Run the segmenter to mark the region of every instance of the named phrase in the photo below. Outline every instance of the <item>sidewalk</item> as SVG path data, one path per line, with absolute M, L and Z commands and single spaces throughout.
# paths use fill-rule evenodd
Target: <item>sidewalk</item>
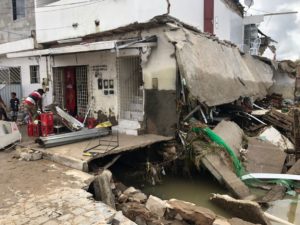
M 66 167 L 44 160 L 26 162 L 13 158 L 14 153 L 0 152 L 0 162 L 1 166 L 0 175 L 0 224 L 10 225 L 9 224 L 17 225 L 21 224 L 38 225 L 42 224 L 49 225 L 53 225 L 60 224 L 68 225 L 117 224 L 121 222 L 123 224 L 135 224 L 126 218 L 120 213 L 100 202 L 93 201 L 92 194 L 85 191 L 92 180 L 93 176 L 83 172 Z

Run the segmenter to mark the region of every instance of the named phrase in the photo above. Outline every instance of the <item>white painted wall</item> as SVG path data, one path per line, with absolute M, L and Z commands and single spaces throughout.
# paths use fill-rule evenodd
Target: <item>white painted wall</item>
M 53 62 L 52 66 L 55 67 L 78 66 L 88 66 L 88 84 L 90 100 L 89 98 L 90 102 L 93 96 L 95 100 L 93 105 L 92 110 L 96 112 L 100 110 L 108 114 L 110 108 L 117 116 L 118 112 L 118 97 L 117 99 L 118 91 L 117 75 L 116 66 L 116 54 L 108 51 L 103 51 L 101 52 L 93 52 L 77 54 L 61 55 L 57 56 L 53 56 Z M 97 80 L 98 78 L 95 77 L 95 71 L 93 71 L 93 67 L 99 65 L 107 65 L 107 71 L 101 71 L 102 75 L 102 79 L 114 79 L 114 87 L 115 95 L 104 95 L 104 91 L 98 89 Z
M 80 0 L 62 0 L 51 4 L 51 7 L 37 8 L 36 13 L 37 42 L 42 43 L 58 40 L 84 36 L 90 34 L 110 30 L 136 22 L 146 22 L 156 16 L 166 14 L 168 9 L 166 0 L 154 0 L 150 1 L 132 0 L 97 1 L 72 5 L 67 5 L 65 4 L 83 2 Z M 179 0 L 170 0 L 170 15 L 177 18 L 186 23 L 196 27 L 201 30 L 203 30 L 204 13 L 203 8 L 204 0 L 189 0 L 185 1 Z M 99 27 L 95 26 L 94 20 L 99 20 L 100 24 Z M 73 29 L 72 25 L 74 23 L 78 23 L 78 27 Z
M 30 81 L 30 65 L 39 65 L 40 69 L 40 80 L 42 83 L 42 79 L 47 77 L 46 61 L 46 57 L 40 57 L 20 58 L 8 59 L 4 57 L 0 57 L 0 66 L 17 67 L 21 67 L 21 77 L 22 91 L 23 97 L 24 97 L 28 96 L 31 92 L 40 88 L 42 88 L 42 84 L 31 84 Z M 49 91 L 51 92 L 46 93 L 43 101 L 45 106 L 52 102 L 52 90 Z
M 3 44 L 0 44 L 0 55 L 12 52 L 16 52 L 21 51 L 34 49 L 34 39 L 32 38 L 28 38 L 26 39 L 20 40 L 12 42 L 8 42 Z
M 142 64 L 143 71 L 144 85 L 144 89 L 152 89 L 152 79 L 157 77 L 158 81 L 158 90 L 176 90 L 176 71 L 177 67 L 175 57 L 175 49 L 173 44 L 168 41 L 163 31 L 169 28 L 163 27 L 159 28 L 152 29 L 148 31 L 143 31 L 142 35 L 145 36 L 153 35 L 157 35 L 158 39 L 158 43 L 157 47 L 152 49 L 151 54 L 147 61 Z
M 215 0 L 214 11 L 215 9 L 214 26 L 214 31 L 217 37 L 218 36 L 220 39 L 225 40 L 229 40 L 234 43 L 240 46 L 243 44 L 244 28 L 243 22 L 243 18 L 240 16 L 226 5 L 222 0 Z
M 39 43 L 43 43 L 58 40 L 84 36 L 91 34 L 105 31 L 128 25 L 135 22 L 146 22 L 158 15 L 161 15 L 167 13 L 167 0 L 161 0 L 143 1 L 139 0 L 115 0 L 111 1 L 107 0 L 99 1 L 93 1 L 86 3 L 71 5 L 65 5 L 69 3 L 83 2 L 80 0 L 61 0 L 52 4 L 54 7 L 36 8 L 36 18 L 37 40 Z M 95 26 L 95 19 L 100 21 L 99 27 Z M 72 25 L 74 23 L 78 23 L 78 27 L 73 29 Z
M 40 43 L 85 36 L 87 35 L 114 29 L 119 27 L 128 25 L 135 22 L 147 22 L 155 16 L 162 15 L 167 13 L 167 0 L 154 0 L 150 1 L 146 0 L 120 0 L 108 1 L 108 0 L 79 3 L 81 0 L 61 0 L 50 5 L 52 7 L 36 8 L 36 18 L 37 40 Z M 221 0 L 215 0 L 215 29 L 216 33 L 221 39 L 232 40 L 236 40 L 240 41 L 243 31 L 243 20 Z M 170 0 L 170 15 L 177 18 L 183 22 L 191 25 L 203 31 L 204 21 L 204 0 Z M 99 19 L 100 25 L 96 27 L 94 21 Z M 78 27 L 74 29 L 71 25 L 78 22 Z M 242 31 L 238 31 L 240 28 Z
M 204 0 L 170 0 L 171 7 L 170 10 L 170 15 L 181 20 L 182 21 L 197 28 L 202 31 L 204 30 Z

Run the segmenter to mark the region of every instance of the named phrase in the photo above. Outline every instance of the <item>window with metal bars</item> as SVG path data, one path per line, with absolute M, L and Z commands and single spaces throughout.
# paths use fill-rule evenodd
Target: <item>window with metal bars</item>
M 13 20 L 17 20 L 25 17 L 25 0 L 12 0 L 12 4 L 13 16 Z
M 20 67 L 0 67 L 0 84 L 21 84 L 21 71 Z
M 40 83 L 40 73 L 39 66 L 37 65 L 34 65 L 30 66 L 30 80 L 31 84 Z

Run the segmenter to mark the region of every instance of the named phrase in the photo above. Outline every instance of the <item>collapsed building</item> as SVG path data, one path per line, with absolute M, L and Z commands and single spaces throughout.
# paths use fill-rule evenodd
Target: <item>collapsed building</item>
M 208 107 L 221 105 L 233 102 L 242 97 L 264 98 L 268 93 L 271 86 L 275 92 L 274 79 L 279 79 L 272 66 L 256 57 L 243 53 L 232 43 L 219 40 L 215 37 L 197 30 L 180 22 L 173 18 L 164 16 L 155 18 L 144 24 L 134 24 L 102 35 L 92 42 L 87 39 L 85 44 L 81 44 L 61 47 L 53 47 L 46 49 L 20 52 L 7 54 L 9 58 L 36 58 L 40 65 L 40 70 L 44 69 L 47 76 L 43 81 L 44 86 L 48 88 L 46 103 L 56 103 L 73 115 L 84 116 L 87 108 L 91 105 L 90 116 L 97 118 L 97 114 L 115 115 L 119 120 L 119 132 L 136 135 L 140 132 L 153 133 L 163 135 L 172 135 L 178 121 L 177 106 L 182 87 L 186 85 L 192 98 L 196 99 Z M 293 79 L 285 74 L 286 79 Z

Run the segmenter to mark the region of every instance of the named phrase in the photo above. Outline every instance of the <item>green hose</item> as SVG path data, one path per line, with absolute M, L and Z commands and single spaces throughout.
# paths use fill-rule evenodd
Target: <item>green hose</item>
M 201 132 L 203 133 L 210 138 L 210 140 L 221 146 L 225 148 L 226 151 L 230 156 L 232 160 L 235 171 L 237 176 L 240 177 L 244 175 L 245 174 L 245 170 L 242 165 L 240 161 L 233 150 L 228 146 L 224 140 L 209 128 L 207 127 L 203 128 L 193 128 L 193 131 L 197 133 Z

